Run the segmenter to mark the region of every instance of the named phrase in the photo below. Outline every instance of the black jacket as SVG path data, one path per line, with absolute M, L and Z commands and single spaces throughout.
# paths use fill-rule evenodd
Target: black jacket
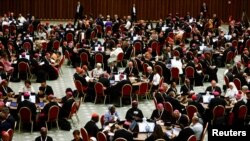
M 93 120 L 89 120 L 91 121 L 88 121 L 84 127 L 88 133 L 90 135 L 88 136 L 92 136 L 96 138 L 97 138 L 97 134 L 99 131 L 99 129 L 95 122 Z
M 32 114 L 32 120 L 35 121 L 36 117 L 36 105 L 33 103 L 27 100 L 25 100 L 23 101 L 18 104 L 17 110 L 19 113 L 19 111 L 22 107 L 26 107 L 30 109 Z
M 119 129 L 115 131 L 113 141 L 116 139 L 122 137 L 120 138 L 124 138 L 128 141 L 133 141 L 133 136 L 132 132 L 129 131 L 125 129 Z

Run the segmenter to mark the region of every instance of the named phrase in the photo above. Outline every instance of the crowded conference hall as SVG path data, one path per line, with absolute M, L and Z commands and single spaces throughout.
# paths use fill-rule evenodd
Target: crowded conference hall
M 250 135 L 248 131 L 250 123 L 250 83 L 250 28 L 249 9 L 250 1 L 246 0 L 106 0 L 28 0 L 22 1 L 6 0 L 0 2 L 0 141 L 123 141 L 206 141 L 223 139 L 215 136 L 232 136 L 223 133 L 234 131 L 240 136 Z M 225 130 L 218 135 L 220 130 Z

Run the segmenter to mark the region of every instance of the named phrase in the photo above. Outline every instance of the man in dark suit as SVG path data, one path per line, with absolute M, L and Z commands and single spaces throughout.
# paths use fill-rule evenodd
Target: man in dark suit
M 190 84 L 190 80 L 188 79 L 186 79 L 184 85 L 181 86 L 180 90 L 181 94 L 186 95 L 190 94 L 190 90 L 191 92 L 193 90 L 193 86 Z
M 128 141 L 133 141 L 133 136 L 132 132 L 128 130 L 130 125 L 128 122 L 126 122 L 123 124 L 123 128 L 116 130 L 114 134 L 113 141 L 114 141 L 118 138 L 124 138 Z
M 90 137 L 94 137 L 97 138 L 97 134 L 99 131 L 99 129 L 97 125 L 96 124 L 98 123 L 99 119 L 99 115 L 97 113 L 93 113 L 90 121 L 87 122 L 84 127 L 88 133 Z
M 202 107 L 201 103 L 197 102 L 197 97 L 194 93 L 194 95 L 192 95 L 192 101 L 189 102 L 188 105 L 192 105 L 196 107 L 200 115 L 204 115 L 205 110 L 203 106 Z
M 173 108 L 173 110 L 177 110 L 176 109 L 182 112 L 186 109 L 185 108 L 175 97 L 175 92 L 174 91 L 170 91 L 168 95 L 164 94 L 164 96 L 163 94 L 165 102 L 170 102 Z
M 84 10 L 82 5 L 81 4 L 79 0 L 77 3 L 77 4 L 75 16 L 74 27 L 78 19 L 82 20 L 80 19 L 82 19 L 83 11 Z
M 30 95 L 29 93 L 24 93 L 23 97 L 24 95 L 24 101 L 22 101 L 18 104 L 17 111 L 19 112 L 22 107 L 28 107 L 26 108 L 30 109 L 32 116 L 32 120 L 35 121 L 36 121 L 36 109 L 37 109 L 35 104 L 29 101 Z
M 222 98 L 220 97 L 220 93 L 216 91 L 214 93 L 213 91 L 214 98 L 210 100 L 209 105 L 208 106 L 211 111 L 213 110 L 215 106 L 221 105 L 225 107 L 226 103 L 226 101 Z
M 11 129 L 15 130 L 14 129 L 15 125 L 15 121 L 14 117 L 10 114 L 9 109 L 10 108 L 4 107 L 3 108 L 1 112 L 5 115 L 6 119 L 5 117 L 6 123 L 7 121 L 10 125 Z
M 66 97 L 67 99 L 61 108 L 60 112 L 59 113 L 59 117 L 60 119 L 64 118 L 68 118 L 71 110 L 72 105 L 75 101 L 73 97 L 73 93 L 69 91 L 69 92 L 66 93 Z
M 129 109 L 126 114 L 125 119 L 129 121 L 134 121 L 132 120 L 141 121 L 143 117 L 143 113 L 142 112 L 138 107 L 138 102 L 134 100 L 132 103 L 132 108 Z
M 127 74 L 129 76 L 138 76 L 139 74 L 138 70 L 135 68 L 132 61 L 131 60 L 128 64 L 128 68 L 127 66 L 125 70 L 124 69 L 124 74 Z
M 0 113 L 0 124 L 1 122 L 0 127 L 0 131 L 2 134 L 2 131 L 6 131 L 10 129 L 11 129 L 11 125 L 8 121 L 7 123 L 6 117 L 4 113 Z
M 180 126 L 182 130 L 180 131 L 178 136 L 175 138 L 174 137 L 174 141 L 187 141 L 190 136 L 193 135 L 194 135 L 194 131 L 188 126 L 189 122 L 188 124 L 188 119 L 186 118 L 181 118 L 179 121 Z
M 41 86 L 39 88 L 38 96 L 41 97 L 47 96 L 52 94 L 53 96 L 54 94 L 53 90 L 51 86 L 47 85 L 46 81 L 44 80 L 45 81 L 41 82 Z
M 206 92 L 208 92 L 212 94 L 212 93 L 216 91 L 220 93 L 218 94 L 221 94 L 221 88 L 218 86 L 217 85 L 216 81 L 214 80 L 211 81 L 211 86 L 208 86 L 205 91 Z
M 133 22 L 136 22 L 137 20 L 137 12 L 136 5 L 134 3 L 133 6 L 131 9 L 131 18 Z
M 150 119 L 153 120 L 161 120 L 165 122 L 166 121 L 170 121 L 170 117 L 171 117 L 170 113 L 169 113 L 164 109 L 163 104 L 159 103 L 158 105 L 157 103 L 157 109 L 156 109 L 153 111 Z
M 40 131 L 40 133 L 41 135 L 37 137 L 36 137 L 35 141 L 53 141 L 52 137 L 48 136 L 47 135 L 47 128 L 43 127 L 42 127 Z
M 99 78 L 99 82 L 103 84 L 105 90 L 104 91 L 105 94 L 109 94 L 111 90 L 110 84 L 109 75 L 108 73 L 106 73 L 102 74 Z
M 238 120 L 238 115 L 239 109 L 242 105 L 246 105 L 246 103 L 244 102 L 241 94 L 237 94 L 236 97 L 237 102 L 235 104 L 232 111 L 234 115 L 234 125 L 236 126 L 240 126 L 245 125 L 243 123 L 245 122 L 243 121 L 239 119 Z

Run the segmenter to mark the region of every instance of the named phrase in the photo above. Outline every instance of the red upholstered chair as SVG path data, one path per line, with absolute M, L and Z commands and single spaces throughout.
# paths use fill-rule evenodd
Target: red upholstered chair
M 218 118 L 224 117 L 225 113 L 225 107 L 221 105 L 217 105 L 219 106 L 215 106 L 213 110 L 213 115 L 212 124 L 214 124 L 214 121 Z
M 106 26 L 105 29 L 105 34 L 107 34 L 107 32 L 112 31 L 112 27 L 110 26 Z
M 27 41 L 23 43 L 23 49 L 27 51 L 30 51 L 31 50 L 31 46 L 30 42 L 27 42 Z
M 89 63 L 89 57 L 87 53 L 86 52 L 82 52 L 80 55 L 81 65 L 80 63 L 81 68 L 83 65 L 88 65 Z
M 165 110 L 169 113 L 170 113 L 171 116 L 173 112 L 173 107 L 171 103 L 169 102 L 164 102 L 163 105 Z
M 105 123 L 104 116 L 105 115 L 101 115 L 100 120 L 101 126 L 103 129 L 104 125 L 104 121 Z
M 241 83 L 240 79 L 236 78 L 235 77 L 233 81 L 235 85 L 238 90 L 241 90 Z
M 225 84 L 228 89 L 229 87 L 229 79 L 225 74 L 224 78 Z
M 248 110 L 246 105 L 241 105 L 238 111 L 238 115 L 237 119 L 239 119 L 243 121 L 246 119 L 247 113 Z
M 195 75 L 195 71 L 193 67 L 191 66 L 187 66 L 185 69 L 185 77 L 190 79 L 191 83 L 192 84 L 193 84 Z
M 234 52 L 230 51 L 227 53 L 226 60 L 225 62 L 228 64 L 228 63 L 232 63 L 232 62 L 234 58 Z
M 146 96 L 146 100 L 147 99 L 147 95 L 148 89 L 149 87 L 147 82 L 142 82 L 139 86 L 138 92 L 137 90 L 136 92 L 137 102 L 138 100 L 138 96 Z
M 171 80 L 174 80 L 175 82 L 179 82 L 179 69 L 176 67 L 172 67 L 171 70 Z
M 85 128 L 81 128 L 80 131 L 83 141 L 89 141 L 89 136 L 87 130 Z
M 135 49 L 135 53 L 137 56 L 137 54 L 142 52 L 142 46 L 141 42 L 134 42 L 133 46 Z
M 186 111 L 189 118 L 190 119 L 192 119 L 194 114 L 194 113 L 198 112 L 198 110 L 196 106 L 192 105 L 188 105 L 187 107 L 186 105 Z
M 168 35 L 168 37 L 172 38 L 173 40 L 174 38 L 174 33 L 173 32 L 169 32 Z
M 128 141 L 124 138 L 118 137 L 120 138 L 115 139 L 115 141 Z
M 10 140 L 10 136 L 9 136 L 8 132 L 4 131 L 1 133 L 2 139 L 2 141 L 9 141 Z
M 180 52 L 178 50 L 174 50 L 173 53 L 174 56 L 176 57 L 180 57 Z
M 123 86 L 121 91 L 120 102 L 120 107 L 122 107 L 122 98 L 125 97 L 129 97 L 132 104 L 132 95 L 131 97 L 132 91 L 132 86 L 130 84 L 126 84 L 124 85 Z
M 96 25 L 96 28 L 97 36 L 102 38 L 103 34 L 102 26 L 100 25 Z
M 50 107 L 48 114 L 48 118 L 46 122 L 45 122 L 47 130 L 48 129 L 49 129 L 47 124 L 49 123 L 47 122 L 56 122 L 56 124 L 59 131 L 58 118 L 60 108 L 58 106 L 54 105 L 55 106 Z
M 249 50 L 250 46 L 250 40 L 249 38 L 246 42 L 245 48 L 248 48 Z
M 156 52 L 155 53 L 157 52 L 157 48 L 159 43 L 157 41 L 153 41 L 151 44 L 152 52 Z
M 67 33 L 66 36 L 66 40 L 69 44 L 69 42 L 73 41 L 74 37 L 75 36 L 71 33 Z
M 26 79 L 31 79 L 32 77 L 32 75 L 30 69 L 29 64 L 28 64 L 25 62 L 19 62 L 18 65 L 18 78 L 21 78 L 19 77 L 20 73 L 26 74 Z
M 104 105 L 106 101 L 106 95 L 104 93 L 104 87 L 102 83 L 98 82 L 97 83 L 96 82 L 94 86 L 95 92 L 95 99 L 94 103 L 96 104 L 97 98 L 100 97 L 104 97 Z
M 14 133 L 13 129 L 9 129 L 6 131 L 9 135 L 9 140 L 7 141 L 12 141 L 12 140 Z
M 100 141 L 107 141 L 107 139 L 106 135 L 102 132 L 98 132 L 97 135 L 97 140 Z
M 82 100 L 84 103 L 86 95 L 86 90 L 87 92 L 88 87 L 82 85 L 82 83 L 78 80 L 74 80 L 74 83 L 78 93 L 78 94 L 77 98 L 78 97 L 81 95 L 83 95 L 83 98 Z
M 195 135 L 191 135 L 188 139 L 187 141 L 196 141 L 196 136 Z
M 53 43 L 53 50 L 54 50 L 58 51 L 60 46 L 60 42 L 57 40 L 56 39 Z
M 123 68 L 123 63 L 122 62 L 124 57 L 124 53 L 122 52 L 118 54 L 117 57 L 117 61 L 116 59 L 117 63 L 120 63 Z
M 34 30 L 34 27 L 31 23 L 28 27 L 28 32 L 29 34 L 33 34 Z
M 45 51 L 47 50 L 48 43 L 46 42 L 42 42 L 42 48 L 41 49 Z
M 71 109 L 70 113 L 68 117 L 69 120 L 70 118 L 73 124 L 73 118 L 71 117 L 76 116 L 77 121 L 79 122 L 79 118 L 77 114 L 78 108 L 77 104 L 78 103 L 74 102 L 71 107 Z
M 20 133 L 21 124 L 24 123 L 30 123 L 31 125 L 31 134 L 33 131 L 33 124 L 32 117 L 32 113 L 30 109 L 26 107 L 22 107 L 19 111 L 18 113 L 19 119 L 19 131 Z
M 99 63 L 103 64 L 103 58 L 104 58 L 102 54 L 100 53 L 96 53 L 94 59 L 95 57 L 95 64 Z

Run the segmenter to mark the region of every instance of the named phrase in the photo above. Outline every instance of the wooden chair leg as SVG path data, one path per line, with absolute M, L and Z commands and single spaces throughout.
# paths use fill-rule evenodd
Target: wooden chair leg
M 94 104 L 96 104 L 97 98 L 97 96 L 95 96 Z
M 33 133 L 33 120 L 31 123 L 31 133 Z
M 45 125 L 48 131 L 48 126 L 46 121 L 45 124 Z
M 56 120 L 57 129 L 59 130 L 59 127 L 58 120 Z
M 19 132 L 20 134 L 21 122 L 21 121 L 19 121 Z
M 122 107 L 122 97 L 120 97 L 120 107 Z
M 104 106 L 106 102 L 106 96 L 104 96 Z

